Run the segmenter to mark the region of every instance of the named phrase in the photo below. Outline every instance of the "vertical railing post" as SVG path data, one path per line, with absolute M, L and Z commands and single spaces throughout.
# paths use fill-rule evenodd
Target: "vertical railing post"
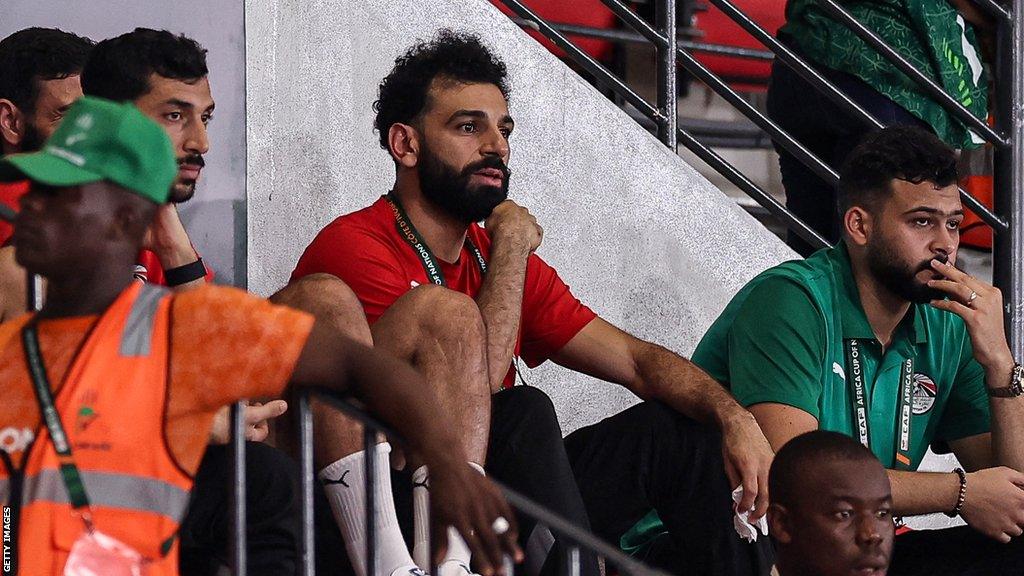
M 299 392 L 298 401 L 298 416 L 297 421 L 299 444 L 299 451 L 301 502 L 302 537 L 300 545 L 301 571 L 301 576 L 315 576 L 314 495 L 313 428 L 313 420 L 310 405 L 310 397 L 308 392 Z
M 238 576 L 245 576 L 247 571 L 246 496 L 245 420 L 245 411 L 246 403 L 242 401 L 234 404 L 231 409 L 231 434 L 232 480 L 233 485 L 232 496 L 232 553 L 233 575 Z
M 377 457 L 376 446 L 376 431 L 370 426 L 364 424 L 365 478 L 366 510 L 366 574 L 371 575 L 377 574 L 376 549 L 376 533 L 375 512 L 376 504 L 375 500 L 376 482 L 376 461 Z
M 566 565 L 565 574 L 568 576 L 580 576 L 580 547 L 574 544 L 569 546 L 566 552 Z
M 43 284 L 42 277 L 36 274 L 31 273 L 27 273 L 26 284 L 26 306 L 28 311 L 40 311 L 43 305 Z
M 1010 140 L 1010 147 L 995 150 L 994 179 L 995 212 L 1010 224 L 1008 232 L 995 234 L 993 248 L 994 284 L 1001 289 L 1004 299 L 1007 334 L 1012 354 L 1019 361 L 1024 361 L 1024 144 L 1024 54 L 1024 10 L 1019 5 L 1012 13 L 1012 22 L 1000 21 L 997 34 L 996 67 L 995 81 L 998 82 L 996 116 L 998 127 Z
M 677 151 L 678 100 L 677 55 L 677 37 L 676 0 L 657 0 L 656 11 L 656 27 L 666 40 L 666 44 L 657 46 L 658 72 L 658 110 L 662 116 L 658 126 L 660 140 L 673 151 Z

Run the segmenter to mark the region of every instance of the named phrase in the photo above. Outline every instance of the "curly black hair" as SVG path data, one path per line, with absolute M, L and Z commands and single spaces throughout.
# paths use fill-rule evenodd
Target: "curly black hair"
M 904 180 L 915 184 L 928 181 L 943 188 L 957 182 L 957 157 L 954 150 L 929 131 L 915 126 L 904 125 L 888 127 L 868 134 L 846 159 L 842 167 L 840 177 L 840 208 L 843 213 L 853 206 L 860 206 L 873 211 L 878 209 L 882 203 L 892 192 L 891 182 L 895 179 Z
M 117 101 L 132 101 L 144 95 L 150 90 L 149 79 L 154 73 L 162 77 L 192 83 L 208 75 L 206 57 L 207 51 L 195 41 L 183 35 L 176 36 L 169 31 L 137 28 L 133 31 L 98 43 L 86 63 L 82 75 L 82 87 L 85 94 Z
M 376 114 L 374 126 L 378 133 L 381 147 L 388 150 L 388 131 L 394 123 L 412 124 L 428 106 L 428 94 L 432 81 L 438 77 L 460 83 L 484 83 L 496 85 L 507 100 L 510 94 L 505 64 L 486 47 L 477 35 L 443 28 L 432 40 L 415 44 L 395 60 L 395 66 L 379 85 L 378 99 L 372 104 Z
M 56 29 L 34 27 L 18 31 L 0 41 L 0 98 L 10 100 L 26 115 L 34 112 L 39 90 L 39 81 L 60 79 L 79 74 L 94 44 L 90 39 Z

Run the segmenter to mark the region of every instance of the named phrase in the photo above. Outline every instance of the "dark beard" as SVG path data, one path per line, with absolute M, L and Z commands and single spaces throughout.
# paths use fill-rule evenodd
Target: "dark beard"
M 419 155 L 420 161 L 417 167 L 421 192 L 427 200 L 458 221 L 467 224 L 484 220 L 489 216 L 497 205 L 507 199 L 510 171 L 498 156 L 488 157 L 466 166 L 459 174 L 423 146 Z M 483 185 L 471 186 L 469 182 L 474 173 L 485 168 L 499 169 L 504 174 L 501 187 Z
M 176 178 L 171 190 L 168 201 L 175 204 L 181 204 L 190 200 L 194 195 L 197 184 L 197 180 L 181 180 Z M 198 166 L 201 168 L 205 167 L 205 160 L 200 154 L 192 154 L 178 160 L 179 166 L 186 163 Z
M 940 300 L 946 298 L 946 293 L 928 286 L 919 282 L 914 276 L 923 270 L 931 270 L 930 259 L 914 266 L 901 262 L 896 254 L 883 242 L 876 242 L 867 249 L 867 263 L 870 271 L 881 284 L 892 293 L 903 299 L 912 303 L 923 304 L 928 303 L 933 300 Z M 945 262 L 948 257 L 936 255 L 935 259 Z
M 19 151 L 24 153 L 35 152 L 41 150 L 45 142 L 45 140 L 40 131 L 30 122 L 26 122 L 25 132 L 20 143 Z

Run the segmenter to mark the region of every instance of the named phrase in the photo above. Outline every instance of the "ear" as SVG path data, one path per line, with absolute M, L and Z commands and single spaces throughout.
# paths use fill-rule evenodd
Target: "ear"
M 152 211 L 143 206 L 140 201 L 132 201 L 120 202 L 114 212 L 114 217 L 112 221 L 112 229 L 117 238 L 125 238 L 134 241 L 141 239 L 148 229 L 152 218 Z
M 781 544 L 788 544 L 792 541 L 793 537 L 790 514 L 786 508 L 778 504 L 771 504 L 768 509 L 767 516 L 769 527 L 769 533 Z
M 871 213 L 862 207 L 858 206 L 853 206 L 843 215 L 843 227 L 846 235 L 855 246 L 863 246 L 867 244 L 873 229 L 873 219 Z
M 20 144 L 24 137 L 27 120 L 22 112 L 12 101 L 5 99 L 0 99 L 0 145 L 0 152 L 4 149 L 16 149 Z
M 407 124 L 395 123 L 389 128 L 388 135 L 388 142 L 389 150 L 396 163 L 406 168 L 413 168 L 417 165 L 420 146 L 418 131 L 412 126 Z

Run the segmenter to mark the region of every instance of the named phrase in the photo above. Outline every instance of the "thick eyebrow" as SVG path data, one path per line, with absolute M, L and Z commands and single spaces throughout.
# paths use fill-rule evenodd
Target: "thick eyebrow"
M 942 216 L 961 216 L 965 213 L 963 209 L 958 209 L 951 212 L 946 212 L 927 206 L 920 206 L 909 209 L 902 214 L 906 215 L 918 212 L 922 212 Z
M 166 105 L 170 105 L 190 110 L 196 107 L 195 105 L 189 102 L 174 98 L 170 98 L 163 103 Z M 205 111 L 208 112 L 212 112 L 215 108 L 215 103 L 207 107 Z
M 470 110 L 462 109 L 456 111 L 449 117 L 448 122 L 451 122 L 457 118 L 462 117 L 469 117 L 471 118 L 486 119 L 488 114 L 480 110 Z M 499 124 L 508 124 L 514 126 L 514 120 L 507 114 L 499 120 Z
M 74 103 L 74 102 L 58 107 L 56 111 L 56 112 L 63 115 Z

